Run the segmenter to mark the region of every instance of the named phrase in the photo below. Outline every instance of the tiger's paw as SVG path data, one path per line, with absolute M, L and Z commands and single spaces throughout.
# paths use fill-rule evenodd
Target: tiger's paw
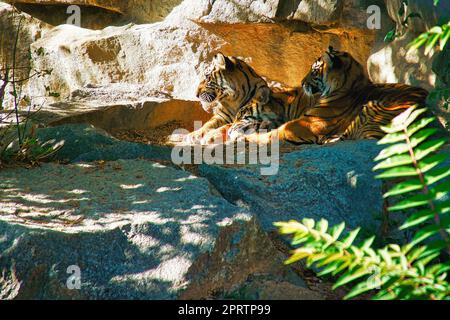
M 184 137 L 183 142 L 187 144 L 201 144 L 204 134 L 203 130 L 198 130 L 188 134 Z
M 201 140 L 201 144 L 205 145 L 212 144 L 221 144 L 226 142 L 227 140 L 227 133 L 230 126 L 226 125 L 214 130 L 209 131 Z

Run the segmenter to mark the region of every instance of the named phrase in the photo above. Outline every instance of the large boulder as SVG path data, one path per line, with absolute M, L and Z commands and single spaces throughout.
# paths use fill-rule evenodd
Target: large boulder
M 231 2 L 224 0 L 219 0 L 211 3 L 203 14 L 200 19 L 204 22 L 211 23 L 238 23 L 271 22 L 275 20 L 297 20 L 308 23 L 317 24 L 329 24 L 338 22 L 341 17 L 344 1 L 340 0 L 325 1 L 299 0 L 301 1 L 259 0 L 255 1 L 251 0 L 239 0 Z M 184 3 L 191 5 L 193 1 L 189 0 Z
M 186 298 L 209 298 L 215 293 L 236 289 L 252 274 L 261 274 L 298 288 L 304 296 L 308 291 L 302 279 L 290 268 L 283 266 L 284 255 L 276 249 L 267 235 L 247 210 L 233 205 L 221 198 L 205 179 L 153 162 L 142 160 L 121 160 L 107 163 L 83 163 L 68 165 L 46 164 L 30 170 L 25 168 L 5 169 L 0 172 L 0 195 L 2 199 L 0 210 L 0 271 L 0 299 L 176 299 L 182 294 Z
M 0 89 L 3 85 L 3 80 L 5 77 L 5 69 L 12 69 L 15 63 L 16 70 L 15 75 L 15 80 L 27 79 L 32 67 L 32 62 L 29 57 L 30 45 L 45 35 L 45 33 L 51 29 L 51 26 L 25 13 L 17 11 L 11 6 L 0 1 L 0 28 L 1 32 L 0 37 Z M 12 95 L 8 94 L 12 89 L 10 85 L 5 88 L 6 95 L 5 97 L 6 103 L 11 104 L 12 99 Z M 12 73 L 8 75 L 12 78 Z
M 146 159 L 167 162 L 171 162 L 171 149 L 167 147 L 148 145 L 117 140 L 106 132 L 90 125 L 82 124 L 72 124 L 46 128 L 41 128 L 36 131 L 36 137 L 41 143 L 50 142 L 55 145 L 60 144 L 62 145 L 54 155 L 50 159 L 65 162 L 98 161 L 102 160 L 112 161 L 122 159 Z
M 262 176 L 260 169 L 268 165 L 227 166 L 209 165 L 202 165 L 199 170 L 200 174 L 208 179 L 227 200 L 246 207 L 253 212 L 257 212 L 263 227 L 268 228 L 276 221 L 285 221 L 293 219 L 313 218 L 317 220 L 324 218 L 332 224 L 338 224 L 344 220 L 349 228 L 363 227 L 367 231 L 373 233 L 378 231 L 379 223 L 383 213 L 382 186 L 381 181 L 374 179 L 373 160 L 381 149 L 375 141 L 350 141 L 324 146 L 305 146 L 296 151 L 282 154 L 280 158 L 278 171 L 274 171 L 274 175 Z

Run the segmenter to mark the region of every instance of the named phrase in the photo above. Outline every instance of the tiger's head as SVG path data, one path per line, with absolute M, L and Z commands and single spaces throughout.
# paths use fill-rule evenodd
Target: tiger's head
M 305 92 L 311 95 L 318 93 L 322 96 L 327 96 L 339 90 L 345 90 L 350 89 L 353 84 L 364 85 L 368 83 L 369 81 L 365 75 L 363 67 L 348 53 L 335 50 L 330 46 L 327 52 L 313 63 L 310 71 L 302 81 L 302 85 Z
M 264 103 L 268 101 L 270 92 L 266 81 L 256 74 L 254 70 L 245 62 L 235 57 L 228 57 L 218 52 L 213 59 L 210 67 L 210 71 L 204 75 L 197 89 L 196 95 L 201 102 L 203 109 L 208 112 L 219 113 L 224 113 L 229 117 L 233 118 L 239 110 L 242 107 L 254 99 Z M 220 110 L 225 108 L 227 110 Z

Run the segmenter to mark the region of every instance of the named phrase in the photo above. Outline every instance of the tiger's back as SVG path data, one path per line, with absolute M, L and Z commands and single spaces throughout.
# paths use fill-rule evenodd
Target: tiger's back
M 349 124 L 342 135 L 341 139 L 380 139 L 384 134 L 379 126 L 384 126 L 390 123 L 393 118 L 409 108 L 417 105 L 424 106 L 428 92 L 424 89 L 403 84 L 370 84 L 365 89 L 366 101 L 361 102 L 361 110 Z

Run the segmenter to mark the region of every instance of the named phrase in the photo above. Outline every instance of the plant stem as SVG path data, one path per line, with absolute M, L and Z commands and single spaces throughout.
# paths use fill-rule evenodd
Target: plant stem
M 13 54 L 12 79 L 13 91 L 14 101 L 14 105 L 16 121 L 19 144 L 19 147 L 21 147 L 23 142 L 22 139 L 20 129 L 20 122 L 18 109 L 20 100 L 18 99 L 18 95 L 16 86 L 15 75 L 16 58 L 17 52 L 17 48 L 20 31 L 20 27 L 22 22 L 23 17 L 21 15 L 18 25 L 13 48 Z
M 434 220 L 437 226 L 439 226 L 439 232 L 442 238 L 447 245 L 447 254 L 450 255 L 450 245 L 446 231 L 442 228 L 441 221 L 439 214 L 432 199 L 430 197 L 430 191 L 427 185 L 425 180 L 424 175 L 420 168 L 413 148 L 411 142 L 410 138 L 407 131 L 407 128 L 402 128 L 405 135 L 408 148 L 411 159 L 418 175 L 420 181 L 422 185 L 422 191 L 427 197 L 429 206 L 434 215 Z

